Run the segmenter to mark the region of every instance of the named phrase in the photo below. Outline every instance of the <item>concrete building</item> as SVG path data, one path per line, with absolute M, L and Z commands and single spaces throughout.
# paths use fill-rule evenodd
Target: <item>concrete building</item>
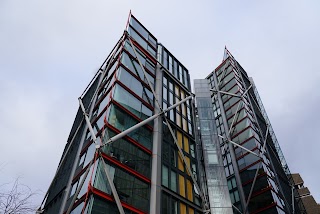
M 295 196 L 299 198 L 300 198 L 306 210 L 306 213 L 311 214 L 320 214 L 320 204 L 317 203 L 311 194 L 308 188 L 304 186 L 304 182 L 299 173 L 293 173 L 292 176 L 294 183 L 294 187 L 297 191 L 298 195 Z

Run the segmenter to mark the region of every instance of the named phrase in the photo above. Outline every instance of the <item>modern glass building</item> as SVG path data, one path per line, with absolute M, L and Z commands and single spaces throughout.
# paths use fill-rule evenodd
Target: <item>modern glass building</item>
M 235 213 L 306 213 L 301 202 L 295 198 L 296 193 L 292 188 L 293 181 L 290 172 L 280 148 L 252 78 L 249 78 L 246 72 L 230 53 L 226 48 L 225 50 L 223 62 L 206 78 L 208 82 L 211 93 L 212 104 L 215 121 L 216 134 L 218 138 L 222 156 L 230 197 L 233 207 Z M 199 86 L 195 84 L 196 91 Z
M 195 81 L 195 94 L 192 93 L 189 73 L 186 67 L 141 24 L 134 16 L 130 13 L 126 30 L 79 99 L 79 108 L 56 173 L 38 213 L 58 214 L 98 213 L 161 213 L 165 214 L 240 213 L 294 213 L 302 213 L 298 201 L 292 204 L 292 192 L 289 171 L 253 83 L 239 64 L 226 49 L 223 63 L 205 79 Z

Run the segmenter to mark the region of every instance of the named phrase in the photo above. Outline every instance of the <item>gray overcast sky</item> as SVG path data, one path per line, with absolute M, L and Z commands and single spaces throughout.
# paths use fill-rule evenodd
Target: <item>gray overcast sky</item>
M 0 5 L 0 133 L 1 137 L 0 158 L 0 184 L 11 181 L 18 176 L 22 177 L 22 182 L 33 189 L 42 191 L 35 199 L 35 203 L 39 204 L 53 177 L 62 153 L 78 107 L 78 98 L 112 48 L 123 33 L 130 9 L 137 18 L 189 69 L 192 79 L 205 77 L 221 63 L 225 44 L 248 73 L 254 79 L 291 171 L 300 173 L 317 201 L 320 202 L 320 184 L 319 180 L 320 144 L 317 134 L 320 129 L 318 107 L 320 103 L 319 83 L 320 83 L 319 61 L 320 45 L 320 0 L 250 1 L 196 1 L 158 1 L 154 4 L 150 1 L 62 0 L 51 1 L 29 0 L 1 0 Z

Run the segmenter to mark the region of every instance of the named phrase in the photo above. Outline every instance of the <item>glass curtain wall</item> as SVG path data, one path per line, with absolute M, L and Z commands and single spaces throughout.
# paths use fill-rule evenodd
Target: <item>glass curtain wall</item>
M 187 214 L 202 213 L 199 193 L 195 187 L 183 161 L 179 154 L 178 149 L 170 132 L 167 122 L 163 120 L 162 128 L 163 132 L 162 147 L 162 167 L 161 172 L 162 183 L 161 206 L 161 213 L 166 214 Z M 158 61 L 162 67 L 162 104 L 162 108 L 165 109 L 171 106 L 185 98 L 191 95 L 190 90 L 190 78 L 187 69 L 163 46 L 159 44 L 158 51 Z M 172 128 L 179 147 L 181 148 L 186 160 L 186 163 L 191 170 L 198 183 L 198 174 L 196 148 L 193 126 L 193 116 L 192 118 L 193 106 L 191 99 L 172 110 L 166 113 L 166 117 Z
M 201 152 L 203 155 L 203 161 L 205 177 L 204 182 L 202 186 L 207 189 L 207 195 L 209 199 L 211 213 L 229 214 L 233 212 L 226 178 L 225 173 L 225 169 L 223 163 L 219 142 L 217 134 L 217 130 L 215 126 L 215 121 L 212 109 L 212 104 L 209 83 L 207 79 L 201 80 L 195 80 L 194 85 L 196 97 L 197 111 L 197 125 L 199 128 L 197 129 L 199 137 L 199 142 L 202 146 Z
M 90 161 L 96 160 L 78 196 L 78 200 L 73 209 L 72 213 L 80 213 L 79 210 L 84 210 L 88 213 L 119 213 L 118 208 L 114 202 L 112 192 L 104 171 L 107 170 L 113 182 L 126 213 L 149 213 L 151 167 L 152 141 L 153 121 L 128 134 L 127 136 L 103 147 L 102 152 L 103 159 L 99 158 L 95 155 L 95 146 L 92 140 L 91 133 L 87 130 L 85 143 L 80 156 L 80 160 L 76 175 L 72 184 L 72 189 L 70 199 L 74 194 L 76 189 L 79 184 Z M 102 82 L 98 91 L 98 98 L 94 108 L 91 122 L 94 132 L 98 139 L 98 143 L 104 143 L 110 138 L 129 128 L 153 115 L 154 107 L 154 97 L 151 91 L 155 83 L 155 76 L 157 45 L 157 40 L 131 15 L 128 27 L 128 35 L 124 36 L 121 47 L 115 52 L 117 53 Z M 138 58 L 144 67 L 145 74 L 139 63 Z M 131 37 L 134 47 L 130 44 L 129 37 Z M 105 162 L 106 169 L 104 169 L 103 165 L 101 161 Z M 101 212 L 101 209 L 108 210 L 105 212 Z M 135 49 L 138 56 L 136 56 L 133 48 Z M 147 79 L 151 82 L 149 86 Z
M 226 138 L 230 136 L 231 140 L 258 155 L 263 154 L 262 149 L 265 137 L 261 135 L 248 95 L 244 94 L 246 89 L 241 76 L 235 64 L 233 57 L 228 55 L 220 66 L 206 78 L 210 81 L 210 86 L 215 90 L 234 94 L 242 97 L 233 96 L 225 93 L 212 93 L 212 99 L 213 109 L 216 125 L 218 130 L 218 134 L 225 137 L 219 139 L 223 158 L 223 162 L 225 169 L 231 201 L 239 210 L 244 210 L 241 204 L 240 199 L 241 195 L 239 191 L 243 191 L 246 203 L 252 189 L 248 210 L 251 213 L 265 213 L 266 211 L 276 213 L 284 213 L 285 205 L 282 194 L 280 194 L 274 172 L 271 167 L 269 158 L 264 154 L 261 158 L 239 147 L 232 146 L 236 157 L 236 162 L 232 161 Z M 235 177 L 235 164 L 238 169 L 240 174 L 241 184 L 237 184 Z M 256 172 L 258 172 L 254 187 L 252 188 L 253 183 Z M 225 114 L 226 121 L 224 123 L 222 114 Z M 222 107 L 219 101 L 220 98 L 222 102 Z

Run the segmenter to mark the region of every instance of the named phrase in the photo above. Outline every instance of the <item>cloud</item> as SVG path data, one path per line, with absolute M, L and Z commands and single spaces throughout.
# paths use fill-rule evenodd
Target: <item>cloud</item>
M 320 95 L 313 89 L 317 88 L 317 84 L 315 83 L 308 86 L 308 89 L 305 90 L 293 97 L 289 97 L 284 101 L 286 104 L 286 110 L 273 114 L 273 120 L 270 122 L 274 122 L 277 131 L 276 133 L 289 166 L 292 173 L 300 173 L 305 182 L 305 186 L 308 186 L 315 198 L 319 198 L 320 194 L 315 190 L 320 189 L 320 186 L 316 174 L 315 169 L 317 169 L 319 161 L 319 157 L 317 153 L 319 146 L 316 139 L 316 134 L 320 129 L 319 118 L 317 115 L 318 107 L 320 104 Z

